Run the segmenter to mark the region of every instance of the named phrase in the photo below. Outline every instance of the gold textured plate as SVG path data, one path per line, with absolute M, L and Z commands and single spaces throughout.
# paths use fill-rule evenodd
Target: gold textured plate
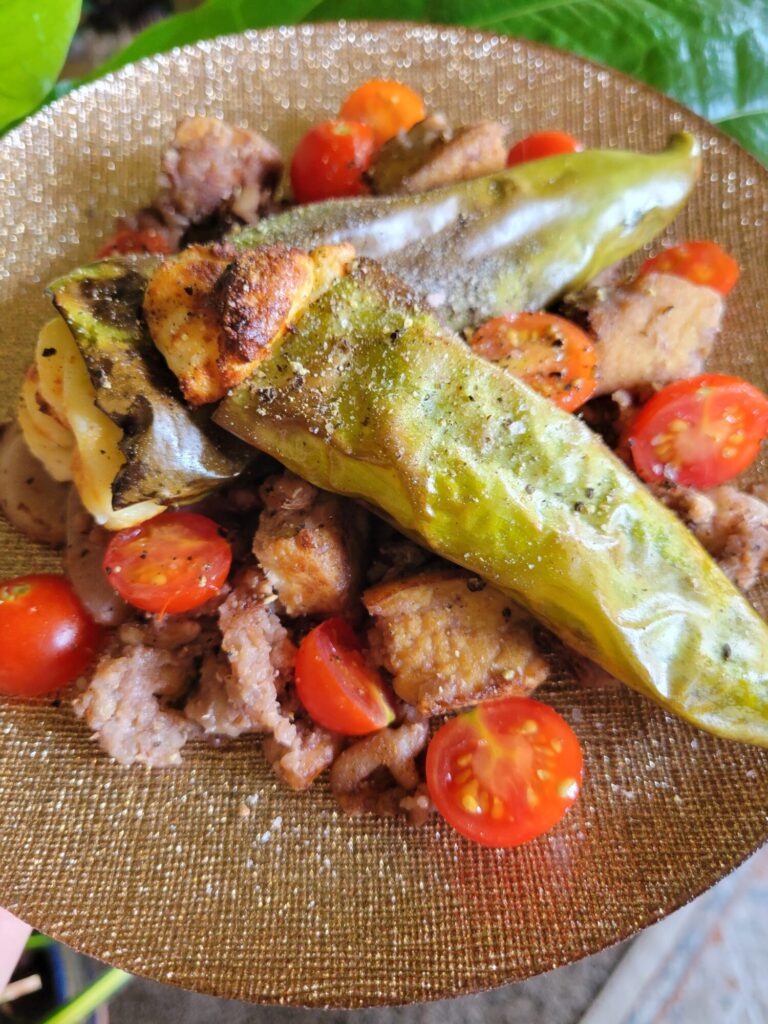
M 345 819 L 322 784 L 300 796 L 279 787 L 262 760 L 256 737 L 223 750 L 188 748 L 182 768 L 151 772 L 110 764 L 67 708 L 0 704 L 0 904 L 72 946 L 136 973 L 216 995 L 262 1002 L 355 1007 L 441 998 L 518 980 L 604 948 L 688 901 L 733 868 L 768 835 L 768 755 L 753 748 L 720 742 L 675 721 L 630 691 L 582 691 L 566 680 L 548 698 L 572 723 L 585 745 L 586 783 L 582 799 L 555 832 L 519 850 L 496 852 L 468 844 L 439 821 L 417 832 L 392 821 Z M 385 24 L 326 24 L 222 38 L 141 62 L 77 92 L 29 120 L 0 143 L 0 413 L 9 413 L 38 328 L 51 311 L 41 289 L 50 278 L 93 256 L 115 213 L 132 209 L 152 195 L 160 154 L 180 117 L 196 112 L 222 116 L 262 130 L 289 152 L 306 125 L 334 112 L 350 87 L 372 76 L 401 78 L 423 92 L 431 109 L 443 109 L 456 121 L 499 116 L 516 137 L 541 127 L 563 127 L 593 144 L 653 150 L 681 126 L 698 133 L 704 148 L 704 177 L 670 237 L 718 239 L 744 266 L 714 363 L 768 386 L 768 297 L 764 281 L 768 174 L 737 145 L 677 104 L 623 76 L 545 47 L 465 30 Z M 55 566 L 55 558 L 1 526 L 0 575 Z

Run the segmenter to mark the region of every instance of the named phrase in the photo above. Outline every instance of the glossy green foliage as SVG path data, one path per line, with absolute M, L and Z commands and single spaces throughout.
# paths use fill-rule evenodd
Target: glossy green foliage
M 1 0 L 0 9 L 0 132 L 36 108 L 51 91 L 63 65 L 80 16 L 81 0 Z

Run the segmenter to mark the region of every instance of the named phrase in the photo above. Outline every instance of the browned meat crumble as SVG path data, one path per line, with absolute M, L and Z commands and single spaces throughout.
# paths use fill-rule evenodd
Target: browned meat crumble
M 253 541 L 253 552 L 289 616 L 339 615 L 349 611 L 359 598 L 364 566 L 364 552 L 368 531 L 368 515 L 353 503 L 321 491 L 290 472 L 266 480 L 261 491 L 264 506 Z

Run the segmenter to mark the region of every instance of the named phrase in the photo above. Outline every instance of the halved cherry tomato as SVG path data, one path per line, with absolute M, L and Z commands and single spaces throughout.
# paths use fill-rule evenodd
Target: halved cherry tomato
M 313 629 L 301 642 L 297 655 L 295 669 L 296 687 L 299 698 L 311 717 L 319 724 L 333 731 L 348 735 L 363 735 L 383 728 L 394 720 L 394 711 L 386 694 L 381 676 L 366 663 L 359 639 L 350 625 L 342 619 L 329 619 Z
M 361 175 L 369 168 L 374 149 L 374 133 L 368 125 L 347 120 L 331 120 L 314 126 L 300 140 L 294 153 L 290 170 L 293 193 L 297 203 L 308 203 L 336 197 L 360 195 L 368 191 Z
M 205 516 L 189 512 L 167 512 L 136 527 L 128 528 L 116 533 L 109 542 L 104 560 L 104 569 L 113 587 L 127 602 L 145 611 L 163 614 L 181 613 L 200 606 L 219 592 L 227 577 L 231 565 L 232 550 L 217 524 Z
M 646 260 L 640 268 L 639 276 L 654 273 L 666 273 L 683 277 L 695 284 L 708 286 L 725 296 L 731 291 L 740 276 L 740 269 L 738 263 L 716 243 L 711 241 L 692 241 L 673 246 Z
M 339 114 L 340 118 L 365 123 L 373 129 L 376 145 L 379 146 L 402 130 L 406 131 L 425 118 L 426 112 L 422 97 L 409 87 L 399 82 L 374 79 L 365 83 L 351 93 L 342 104 Z
M 724 483 L 745 470 L 756 458 L 762 441 L 768 433 L 768 399 L 757 388 L 740 378 L 715 374 L 705 374 L 686 380 L 678 381 L 663 388 L 643 406 L 633 423 L 627 438 L 634 464 L 639 476 L 648 483 L 667 479 L 685 486 L 708 488 Z
M 579 741 L 565 720 L 548 705 L 526 698 L 510 699 L 482 704 L 446 722 L 432 738 L 427 752 L 426 773 L 430 795 L 437 809 L 450 824 L 465 837 L 486 846 L 507 847 L 520 845 L 544 833 L 557 823 L 577 798 L 581 786 L 583 763 Z
M 36 696 L 57 690 L 81 675 L 92 661 L 100 646 L 102 633 L 83 607 L 67 580 L 61 576 L 50 574 L 33 574 L 9 580 L 0 584 L 0 692 L 20 696 Z
M 149 229 L 138 229 L 124 228 L 108 239 L 99 251 L 99 259 L 117 255 L 139 254 L 168 255 L 173 251 L 168 240 L 162 233 Z
M 582 143 L 574 137 L 562 131 L 541 131 L 533 133 L 512 146 L 509 151 L 506 163 L 507 167 L 552 156 L 582 151 L 584 147 Z
M 498 363 L 565 410 L 573 411 L 589 399 L 596 388 L 596 353 L 592 341 L 582 330 L 568 320 L 548 313 L 529 313 L 507 314 L 488 321 L 475 332 L 470 341 L 473 351 L 487 359 Z

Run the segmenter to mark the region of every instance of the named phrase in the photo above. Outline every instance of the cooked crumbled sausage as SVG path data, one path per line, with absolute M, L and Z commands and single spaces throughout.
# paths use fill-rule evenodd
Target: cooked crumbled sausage
M 547 665 L 538 652 L 533 637 L 533 620 L 490 585 L 478 590 L 476 578 L 450 567 L 369 588 L 362 597 L 374 621 L 369 633 L 372 660 L 392 673 L 395 691 L 407 702 L 416 706 L 421 713 L 429 715 L 461 708 L 488 699 L 530 693 L 547 678 Z
M 378 817 L 403 817 L 411 827 L 419 827 L 426 823 L 435 810 L 428 793 L 426 783 L 420 783 L 415 790 L 409 791 L 400 786 L 389 783 L 385 780 L 378 786 L 374 784 L 367 785 L 357 792 L 346 794 L 338 794 L 336 798 L 343 811 L 350 816 L 374 815 Z
M 428 722 L 422 718 L 384 729 L 353 743 L 338 756 L 331 769 L 330 776 L 331 789 L 345 812 L 351 815 L 374 814 L 384 817 L 402 815 L 413 825 L 422 825 L 433 811 L 416 758 L 425 750 L 429 734 Z
M 167 615 L 150 618 L 146 622 L 139 619 L 132 619 L 119 626 L 116 635 L 119 643 L 126 646 L 141 645 L 159 648 L 168 651 L 175 651 L 184 648 L 184 656 L 196 658 L 202 656 L 210 641 L 210 637 L 204 634 L 202 621 L 184 616 Z
M 225 657 L 211 653 L 203 660 L 197 688 L 185 705 L 184 712 L 188 719 L 199 725 L 205 735 L 234 738 L 246 733 L 260 730 L 254 723 L 248 708 L 236 693 L 236 686 L 228 663 Z
M 413 792 L 407 794 L 399 800 L 399 808 L 405 815 L 410 825 L 414 827 L 419 827 L 425 824 L 435 809 L 430 798 L 426 783 L 420 783 Z
M 235 127 L 217 118 L 191 117 L 178 124 L 173 142 L 162 158 L 161 193 L 154 204 L 169 225 L 197 224 L 224 210 L 231 212 L 242 223 L 253 223 L 271 207 L 274 190 L 282 172 L 282 161 L 278 150 L 260 134 Z
M 257 571 L 251 570 L 244 574 L 218 610 L 223 658 L 206 660 L 198 691 L 187 703 L 184 713 L 207 733 L 234 737 L 246 732 L 273 732 L 279 742 L 289 745 L 295 740 L 296 728 L 281 706 L 280 698 L 293 672 L 295 648 L 275 612 L 272 591 Z
M 415 759 L 425 746 L 429 735 L 429 726 L 426 719 L 418 719 L 396 726 L 391 726 L 356 741 L 338 756 L 332 768 L 330 778 L 331 789 L 337 795 L 354 793 L 379 769 L 386 768 L 397 784 L 407 790 L 415 789 L 421 780 Z
M 598 289 L 588 312 L 589 328 L 595 336 L 599 371 L 597 395 L 651 383 L 665 383 L 701 373 L 719 330 L 724 307 L 722 297 L 712 289 L 691 283 L 683 278 L 667 274 L 650 274 L 618 288 Z
M 344 745 L 344 738 L 323 728 L 312 722 L 297 721 L 295 738 L 289 746 L 282 745 L 272 737 L 265 738 L 262 744 L 262 749 L 266 758 L 276 773 L 287 785 L 296 790 L 305 790 L 331 764 Z
M 74 710 L 94 731 L 101 747 L 121 764 L 142 763 L 152 767 L 172 766 L 181 762 L 180 750 L 188 740 L 199 733 L 196 726 L 168 704 L 182 697 L 194 674 L 194 660 L 192 654 L 183 650 L 171 650 L 139 643 L 127 646 L 119 656 L 108 655 L 102 658 L 87 688 L 74 702 Z
M 654 488 L 655 495 L 679 516 L 718 563 L 727 576 L 744 591 L 751 590 L 768 570 L 768 504 L 755 495 L 745 493 L 732 486 L 725 485 L 706 492 L 700 492 L 690 488 L 662 485 Z
M 506 150 L 503 127 L 497 122 L 486 121 L 452 130 L 443 116 L 438 114 L 427 118 L 405 133 L 400 133 L 383 145 L 375 155 L 368 177 L 375 193 L 382 194 L 421 192 L 502 170 L 505 166 Z
M 362 574 L 364 570 L 363 553 L 368 530 L 366 513 L 351 502 L 320 490 L 288 472 L 269 478 L 261 490 L 264 506 L 253 542 L 253 551 L 288 615 L 334 615 L 347 612 L 359 595 Z

